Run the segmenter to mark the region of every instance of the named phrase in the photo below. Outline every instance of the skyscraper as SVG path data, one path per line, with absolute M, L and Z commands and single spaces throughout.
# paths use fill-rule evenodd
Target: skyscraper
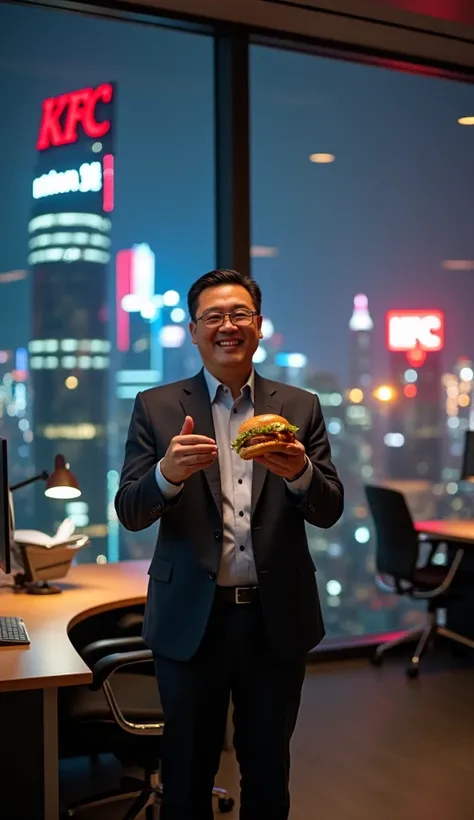
M 155 272 L 155 254 L 147 243 L 139 243 L 128 249 L 119 250 L 116 258 L 115 283 L 116 303 L 115 307 L 116 343 L 114 406 L 110 445 L 113 468 L 109 474 L 109 558 L 128 557 L 138 558 L 148 554 L 150 547 L 150 532 L 134 533 L 119 530 L 112 501 L 118 485 L 119 473 L 123 459 L 123 452 L 133 407 L 137 393 L 155 386 L 165 381 L 173 381 L 190 374 L 185 372 L 186 358 L 183 354 L 183 346 L 187 340 L 187 334 L 183 324 L 186 319 L 186 312 L 180 305 L 180 294 L 174 290 L 157 291 Z
M 391 381 L 395 391 L 393 399 L 387 407 L 389 432 L 386 437 L 388 453 L 387 475 L 394 479 L 417 479 L 433 483 L 440 480 L 443 436 L 442 351 L 444 340 L 444 317 L 440 311 L 410 311 L 390 311 L 387 315 L 387 344 L 389 351 L 389 366 Z
M 353 310 L 349 324 L 351 333 L 350 356 L 350 388 L 369 389 L 373 378 L 373 345 L 372 338 L 373 322 L 369 312 L 368 297 L 364 294 L 358 294 L 354 297 Z
M 56 453 L 61 452 L 71 464 L 82 488 L 81 506 L 84 529 L 91 537 L 89 560 L 104 550 L 107 531 L 106 507 L 108 374 L 110 346 L 106 305 L 111 222 L 110 215 L 114 205 L 113 113 L 116 87 L 105 82 L 100 86 L 62 94 L 44 100 L 37 142 L 37 161 L 32 187 L 32 212 L 29 224 L 29 262 L 33 283 L 33 325 L 29 347 L 33 413 L 34 457 L 36 470 L 51 469 Z M 63 502 L 45 502 L 42 497 L 36 512 L 37 525 L 49 531 L 64 514 Z

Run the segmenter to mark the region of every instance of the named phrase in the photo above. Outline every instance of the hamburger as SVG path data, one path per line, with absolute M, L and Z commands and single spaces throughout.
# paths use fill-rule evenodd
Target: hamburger
M 293 443 L 298 428 L 291 424 L 284 418 L 278 415 L 270 414 L 262 414 L 247 420 L 240 425 L 238 434 L 231 446 L 242 459 L 249 460 L 269 452 L 281 452 L 286 444 Z

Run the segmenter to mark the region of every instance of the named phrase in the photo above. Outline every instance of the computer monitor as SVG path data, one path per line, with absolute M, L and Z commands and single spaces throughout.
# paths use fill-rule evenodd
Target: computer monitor
M 10 540 L 11 536 L 10 515 L 10 495 L 8 479 L 7 450 L 7 442 L 5 438 L 0 438 L 0 568 L 8 575 L 11 571 L 11 563 Z

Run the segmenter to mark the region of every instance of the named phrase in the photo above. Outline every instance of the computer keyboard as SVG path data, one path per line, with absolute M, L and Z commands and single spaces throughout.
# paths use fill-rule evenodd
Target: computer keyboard
M 23 619 L 19 617 L 11 616 L 0 616 L 0 647 L 20 645 L 26 645 L 30 644 L 30 640 Z

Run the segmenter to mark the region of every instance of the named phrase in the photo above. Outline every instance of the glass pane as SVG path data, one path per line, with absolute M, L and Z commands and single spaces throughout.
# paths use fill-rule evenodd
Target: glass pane
M 335 460 L 347 491 L 344 519 L 330 531 L 309 531 L 329 636 L 345 636 L 408 627 L 421 616 L 413 603 L 375 591 L 375 538 L 363 484 L 388 482 L 402 490 L 416 519 L 472 516 L 474 493 L 458 483 L 464 432 L 469 418 L 473 380 L 472 306 L 474 298 L 474 262 L 473 227 L 474 129 L 457 124 L 460 117 L 474 114 L 474 89 L 471 85 L 254 46 L 251 54 L 252 272 L 263 288 L 267 332 L 257 367 L 262 373 L 315 391 L 320 397 Z
M 85 560 L 112 560 L 151 554 L 156 534 L 152 529 L 140 535 L 119 532 L 112 505 L 134 398 L 139 390 L 195 372 L 197 363 L 185 332 L 186 312 L 183 298 L 190 281 L 214 266 L 213 39 L 134 23 L 115 22 L 53 11 L 4 5 L 0 9 L 0 106 L 2 113 L 0 176 L 4 193 L 0 207 L 1 240 L 0 257 L 0 434 L 7 436 L 12 484 L 43 470 L 52 471 L 55 454 L 63 454 L 83 490 L 80 499 L 52 500 L 44 497 L 44 483 L 15 491 L 16 525 L 52 532 L 66 515 L 91 537 L 91 545 L 80 555 Z

